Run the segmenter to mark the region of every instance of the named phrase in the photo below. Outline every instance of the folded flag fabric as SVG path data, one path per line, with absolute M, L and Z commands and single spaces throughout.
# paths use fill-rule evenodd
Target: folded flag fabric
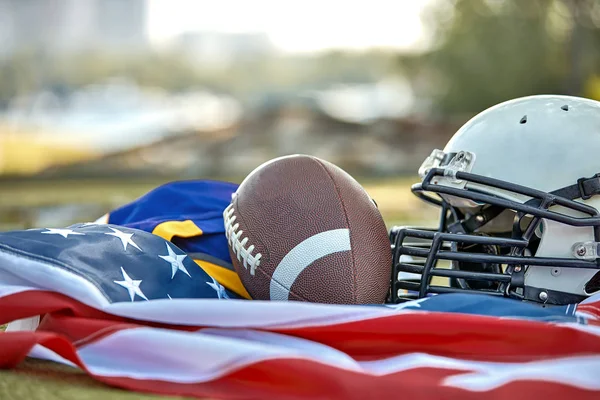
M 53 360 L 81 368 L 98 381 L 127 389 L 155 393 L 229 399 L 264 398 L 291 399 L 305 398 L 376 399 L 392 396 L 416 399 L 510 399 L 534 395 L 549 399 L 598 399 L 600 390 L 600 298 L 591 298 L 580 305 L 547 308 L 483 295 L 446 294 L 397 305 L 331 305 L 294 302 L 246 301 L 218 284 L 174 244 L 150 232 L 113 225 L 79 224 L 60 229 L 37 229 L 0 233 L 0 323 L 40 316 L 39 326 L 33 331 L 0 332 L 0 367 L 12 368 L 27 356 Z

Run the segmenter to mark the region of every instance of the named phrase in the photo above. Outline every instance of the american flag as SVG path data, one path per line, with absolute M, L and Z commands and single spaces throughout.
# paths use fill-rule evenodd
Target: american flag
M 390 396 L 414 399 L 510 399 L 536 396 L 545 399 L 600 399 L 600 298 L 592 298 L 579 305 L 549 308 L 481 295 L 447 294 L 396 305 L 333 305 L 292 302 L 243 301 L 215 281 L 175 245 L 151 233 L 115 225 L 79 224 L 64 228 L 35 229 L 0 233 L 0 324 L 12 322 L 10 330 L 0 334 L 0 367 L 13 368 L 27 356 L 41 358 L 79 367 L 98 381 L 126 389 L 162 394 L 229 399 L 275 398 L 280 399 L 316 398 L 379 399 Z

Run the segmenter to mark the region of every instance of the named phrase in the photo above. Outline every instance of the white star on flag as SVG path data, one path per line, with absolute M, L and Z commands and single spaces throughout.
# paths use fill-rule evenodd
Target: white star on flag
M 41 232 L 43 234 L 55 234 L 60 235 L 66 238 L 70 235 L 85 235 L 84 233 L 76 232 L 70 229 L 47 228 L 47 231 Z
M 134 234 L 128 234 L 124 232 L 118 230 L 111 227 L 108 228 L 114 232 L 110 233 L 104 233 L 107 235 L 111 235 L 116 237 L 120 239 L 123 245 L 125 251 L 127 249 L 127 245 L 129 244 L 141 251 L 141 249 L 136 243 L 135 244 L 131 238 Z
M 188 255 L 177 255 L 169 245 L 170 244 L 166 243 L 167 250 L 169 254 L 165 256 L 159 255 L 159 257 L 166 261 L 170 263 L 172 268 L 172 280 L 178 270 L 183 272 L 190 277 L 191 276 L 182 262 Z
M 212 277 L 211 278 L 213 282 L 214 283 L 206 282 L 206 283 L 214 289 L 217 293 L 219 299 L 229 299 L 229 297 L 225 290 L 225 288 Z
M 147 301 L 148 299 L 139 287 L 142 281 L 143 280 L 132 280 L 121 266 L 121 270 L 124 280 L 122 281 L 112 281 L 115 283 L 127 289 L 132 302 L 136 294 Z

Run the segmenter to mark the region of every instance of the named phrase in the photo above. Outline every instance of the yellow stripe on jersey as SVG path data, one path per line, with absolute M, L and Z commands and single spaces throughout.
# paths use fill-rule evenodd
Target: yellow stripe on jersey
M 210 276 L 226 288 L 247 299 L 251 299 L 251 297 L 245 288 L 236 272 L 228 268 L 220 266 L 209 261 L 194 259 L 195 262 Z M 186 220 L 184 221 L 170 221 L 164 222 L 158 225 L 153 229 L 152 233 L 165 239 L 171 242 L 173 237 L 179 237 L 186 238 L 200 236 L 204 233 L 192 220 Z
M 251 300 L 251 297 L 243 285 L 237 273 L 229 269 L 207 261 L 194 259 L 194 261 L 210 276 L 214 278 L 215 280 L 226 288 L 247 299 Z
M 198 236 L 202 236 L 203 232 L 193 221 L 189 220 L 183 221 L 169 221 L 158 224 L 153 230 L 152 233 L 165 239 L 166 240 L 171 241 L 174 236 L 179 237 L 186 238 Z

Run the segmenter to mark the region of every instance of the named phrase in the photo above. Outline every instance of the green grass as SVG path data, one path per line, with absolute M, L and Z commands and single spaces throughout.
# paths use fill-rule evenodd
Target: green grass
M 122 180 L 118 181 L 102 181 L 70 180 L 68 181 L 0 182 L 0 226 L 17 226 L 27 225 L 16 216 L 14 210 L 34 210 L 39 207 L 61 204 L 96 204 L 107 211 L 134 199 L 159 185 L 162 181 L 152 181 L 134 182 Z M 46 361 L 27 359 L 15 370 L 0 370 L 0 400 L 23 399 L 66 400 L 73 399 L 84 400 L 109 399 L 114 400 L 143 399 L 175 399 L 179 397 L 152 396 L 125 391 L 110 387 L 94 380 L 81 371 L 70 367 Z M 423 203 L 410 193 L 410 186 L 416 179 L 394 179 L 384 181 L 360 180 L 377 203 L 388 228 L 393 225 L 431 223 L 437 216 L 436 209 Z M 8 217 L 17 218 L 8 224 L 2 219 Z M 101 215 L 89 215 L 88 221 L 94 219 Z M 65 221 L 64 226 L 76 221 Z
M 130 400 L 137 399 L 141 400 L 160 399 L 185 399 L 182 397 L 160 396 L 144 394 L 114 388 L 94 380 L 78 369 L 43 360 L 28 359 L 20 365 L 17 369 L 8 371 L 0 369 L 0 399 L 7 400 L 37 399 L 52 400 L 102 400 L 106 399 L 117 400 Z

